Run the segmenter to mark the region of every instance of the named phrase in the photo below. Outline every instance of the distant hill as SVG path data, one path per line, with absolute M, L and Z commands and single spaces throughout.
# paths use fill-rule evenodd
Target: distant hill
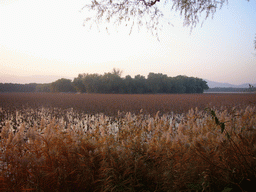
M 207 83 L 210 89 L 211 88 L 217 88 L 215 87 L 222 88 L 249 88 L 249 83 L 241 84 L 242 85 L 237 85 L 226 83 L 222 83 L 213 81 L 205 80 Z M 250 84 L 255 87 L 256 87 L 256 84 Z

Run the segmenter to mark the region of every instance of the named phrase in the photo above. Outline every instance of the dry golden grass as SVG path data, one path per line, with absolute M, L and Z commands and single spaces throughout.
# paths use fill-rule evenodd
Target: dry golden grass
M 0 158 L 0 191 L 232 191 L 249 191 L 255 187 L 256 179 L 256 106 L 241 107 L 237 109 L 223 106 L 222 108 L 214 108 L 208 111 L 195 108 L 183 114 L 159 114 L 152 115 L 141 113 L 135 114 L 123 112 L 119 113 L 114 117 L 110 117 L 103 114 L 90 115 L 83 113 L 77 113 L 72 109 L 62 110 L 58 108 L 27 108 L 11 111 L 0 108 L 1 123 Z

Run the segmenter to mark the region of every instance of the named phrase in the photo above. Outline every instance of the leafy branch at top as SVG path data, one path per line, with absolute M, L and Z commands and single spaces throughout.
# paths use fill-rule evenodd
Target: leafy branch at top
M 189 26 L 193 28 L 199 23 L 199 19 L 203 13 L 206 19 L 211 15 L 213 16 L 217 9 L 222 7 L 225 2 L 229 0 L 164 0 L 101 0 L 92 0 L 90 4 L 86 4 L 82 9 L 86 9 L 89 11 L 93 10 L 95 14 L 94 15 L 90 15 L 85 19 L 85 23 L 91 22 L 90 29 L 94 24 L 99 28 L 99 24 L 102 24 L 102 22 L 108 23 L 112 22 L 116 25 L 119 25 L 124 22 L 126 26 L 130 25 L 131 28 L 130 33 L 131 33 L 135 24 L 137 23 L 138 29 L 142 26 L 146 26 L 147 29 L 151 31 L 152 34 L 158 36 L 158 31 L 163 27 L 160 21 L 164 14 L 160 6 L 161 5 L 165 7 L 167 4 L 171 4 L 170 11 L 174 11 L 179 12 L 184 21 L 184 26 Z

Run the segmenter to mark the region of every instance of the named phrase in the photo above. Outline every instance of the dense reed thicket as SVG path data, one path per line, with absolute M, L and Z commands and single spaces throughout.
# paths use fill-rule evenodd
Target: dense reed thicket
M 1 119 L 0 162 L 0 191 L 251 191 L 255 189 L 256 163 L 256 106 L 250 106 L 238 109 L 227 110 L 223 105 L 222 109 L 213 108 L 206 110 L 191 109 L 187 113 L 179 114 L 170 113 L 161 115 L 157 112 L 154 116 L 141 113 L 136 114 L 120 112 L 114 117 L 110 117 L 103 114 L 92 115 L 84 113 L 77 113 L 72 109 L 62 110 L 58 108 L 26 108 L 11 111 L 0 108 Z

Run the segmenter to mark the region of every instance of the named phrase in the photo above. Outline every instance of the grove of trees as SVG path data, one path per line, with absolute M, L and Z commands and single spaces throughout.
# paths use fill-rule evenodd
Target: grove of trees
M 49 84 L 4 84 L 0 83 L 0 92 L 69 92 L 92 93 L 108 93 L 135 94 L 139 94 L 174 93 L 203 93 L 204 90 L 209 89 L 207 82 L 199 78 L 189 77 L 180 75 L 175 77 L 168 77 L 167 75 L 160 73 L 149 73 L 147 78 L 141 75 L 136 75 L 133 79 L 129 74 L 123 78 L 120 71 L 115 69 L 111 72 L 105 73 L 103 75 L 97 74 L 79 74 L 73 81 L 69 79 L 62 78 L 56 81 Z
M 71 88 L 69 88 L 69 92 L 73 92 L 75 88 L 76 92 L 87 93 L 111 93 L 134 94 L 139 94 L 150 93 L 154 94 L 159 93 L 203 93 L 203 91 L 209 88 L 206 82 L 199 78 L 189 77 L 185 76 L 169 77 L 161 73 L 149 73 L 147 78 L 140 75 L 136 75 L 133 79 L 129 74 L 122 79 L 121 75 L 115 71 L 114 69 L 112 73 L 104 73 L 104 75 L 94 74 L 79 74 L 78 77 L 73 80 L 73 90 L 70 86 L 71 81 L 66 85 Z M 64 89 L 61 91 L 65 92 Z M 64 87 L 64 81 L 63 84 Z

